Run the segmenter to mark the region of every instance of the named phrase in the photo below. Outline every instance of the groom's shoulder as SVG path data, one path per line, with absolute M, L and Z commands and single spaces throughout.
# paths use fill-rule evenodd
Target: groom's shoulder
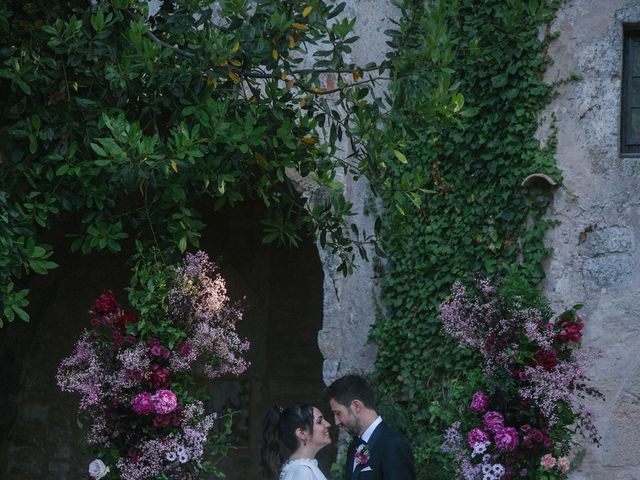
M 394 443 L 407 443 L 405 437 L 397 430 L 393 427 L 389 425 L 385 422 L 383 422 L 383 430 L 380 437 L 385 439 L 385 443 L 389 442 Z

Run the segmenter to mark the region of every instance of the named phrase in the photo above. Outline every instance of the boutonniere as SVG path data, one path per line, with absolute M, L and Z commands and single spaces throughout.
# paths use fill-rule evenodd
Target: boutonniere
M 369 462 L 370 453 L 367 444 L 360 444 L 357 448 L 354 454 L 356 465 L 365 465 Z

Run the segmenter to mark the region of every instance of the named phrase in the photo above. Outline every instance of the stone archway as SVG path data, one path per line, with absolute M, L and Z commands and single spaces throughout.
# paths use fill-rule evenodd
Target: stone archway
M 239 410 L 233 439 L 236 447 L 221 467 L 229 480 L 259 478 L 259 438 L 262 416 L 269 407 L 299 401 L 318 403 L 323 388 L 322 371 L 323 359 L 316 340 L 323 321 L 323 271 L 314 241 L 306 238 L 298 250 L 263 245 L 259 207 L 251 203 L 210 215 L 206 222 L 210 225 L 203 233 L 201 246 L 220 266 L 231 298 L 242 306 L 245 316 L 238 326 L 239 333 L 253 343 L 248 357 L 252 365 L 240 379 L 220 379 L 211 385 L 211 408 L 230 407 Z M 61 266 L 47 276 L 30 278 L 29 286 L 32 292 L 31 323 L 16 322 L 0 329 L 0 452 L 0 477 L 33 480 L 84 478 L 90 458 L 86 455 L 82 432 L 76 425 L 77 397 L 59 392 L 55 382 L 55 373 L 60 360 L 72 352 L 74 342 L 87 320 L 86 311 L 96 295 L 106 288 L 111 288 L 123 303 L 130 273 L 124 262 L 128 255 L 69 255 L 65 240 L 58 238 L 49 242 L 56 244 L 57 261 Z M 327 467 L 333 452 L 325 452 L 324 462 Z

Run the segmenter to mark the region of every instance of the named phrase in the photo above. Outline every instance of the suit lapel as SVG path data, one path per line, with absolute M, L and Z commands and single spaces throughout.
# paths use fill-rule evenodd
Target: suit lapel
M 383 421 L 375 428 L 369 440 L 366 444 L 369 451 L 369 461 L 374 454 L 374 446 L 383 434 L 386 428 Z M 357 465 L 355 470 L 354 470 L 351 478 L 355 480 L 359 477 L 360 471 L 371 463 L 370 460 L 366 465 L 360 464 Z M 353 460 L 355 449 L 354 443 L 350 447 L 350 464 L 353 465 Z

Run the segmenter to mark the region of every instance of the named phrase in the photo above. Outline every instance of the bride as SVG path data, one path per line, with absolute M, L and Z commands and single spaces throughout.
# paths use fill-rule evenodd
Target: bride
M 311 405 L 305 404 L 294 404 L 287 408 L 274 407 L 265 414 L 263 426 L 263 438 L 261 452 L 261 460 L 264 476 L 267 480 L 327 480 L 319 468 L 315 457 L 319 450 L 332 443 L 329 434 L 330 423 L 324 419 L 319 409 Z

